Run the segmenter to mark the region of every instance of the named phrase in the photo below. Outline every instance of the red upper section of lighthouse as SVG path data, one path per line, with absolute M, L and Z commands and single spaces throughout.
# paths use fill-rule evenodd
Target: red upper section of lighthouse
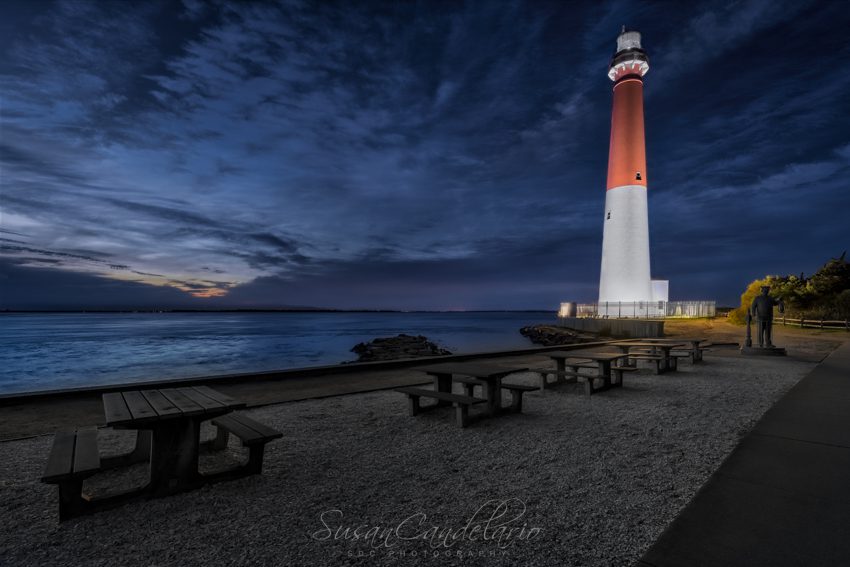
M 607 183 L 607 189 L 628 185 L 647 185 L 643 107 L 642 80 L 639 75 L 629 75 L 615 82 L 614 89 Z

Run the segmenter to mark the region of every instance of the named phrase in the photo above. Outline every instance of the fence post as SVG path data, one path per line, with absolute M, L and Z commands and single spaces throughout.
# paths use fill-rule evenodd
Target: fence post
M 803 316 L 801 316 L 800 323 L 800 327 L 801 329 L 805 326 L 804 325 L 805 320 Z
M 824 319 L 822 318 L 820 322 L 820 329 L 823 329 L 824 323 Z

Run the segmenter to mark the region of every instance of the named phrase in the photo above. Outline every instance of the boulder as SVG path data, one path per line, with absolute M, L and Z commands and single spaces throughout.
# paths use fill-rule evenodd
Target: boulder
M 524 327 L 520 329 L 520 333 L 528 338 L 536 344 L 544 346 L 553 346 L 586 342 L 590 342 L 598 340 L 598 336 L 590 333 L 577 331 L 561 327 L 550 325 L 534 325 Z
M 403 334 L 397 336 L 378 338 L 371 341 L 355 345 L 351 351 L 359 355 L 357 362 L 367 362 L 448 355 L 452 353 L 427 339 L 423 336 L 414 336 Z

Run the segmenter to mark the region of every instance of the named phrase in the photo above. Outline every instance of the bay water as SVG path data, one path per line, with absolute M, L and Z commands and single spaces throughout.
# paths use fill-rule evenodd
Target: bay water
M 357 359 L 351 348 L 357 343 L 401 333 L 424 336 L 455 353 L 504 350 L 534 346 L 518 332 L 522 326 L 556 321 L 553 312 L 242 312 L 194 312 L 184 313 L 0 313 L 0 395 L 39 391 L 284 369 L 333 364 Z

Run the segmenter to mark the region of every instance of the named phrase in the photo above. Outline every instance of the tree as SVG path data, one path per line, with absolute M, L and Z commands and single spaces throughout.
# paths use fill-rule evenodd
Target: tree
M 755 297 L 761 293 L 761 287 L 765 285 L 771 285 L 771 276 L 751 282 L 741 296 L 741 306 L 731 311 L 728 316 L 730 321 L 737 324 L 744 324 L 746 320 L 746 315 Z
M 803 317 L 820 318 L 837 318 L 842 319 L 850 317 L 850 264 L 845 260 L 846 252 L 839 257 L 831 259 L 808 279 L 803 274 L 786 276 L 772 275 L 751 282 L 741 296 L 741 306 L 729 313 L 730 322 L 741 324 L 745 322 L 747 311 L 756 295 L 760 293 L 761 286 L 767 285 L 771 287 L 770 295 L 783 301 L 789 315 L 795 318 Z

